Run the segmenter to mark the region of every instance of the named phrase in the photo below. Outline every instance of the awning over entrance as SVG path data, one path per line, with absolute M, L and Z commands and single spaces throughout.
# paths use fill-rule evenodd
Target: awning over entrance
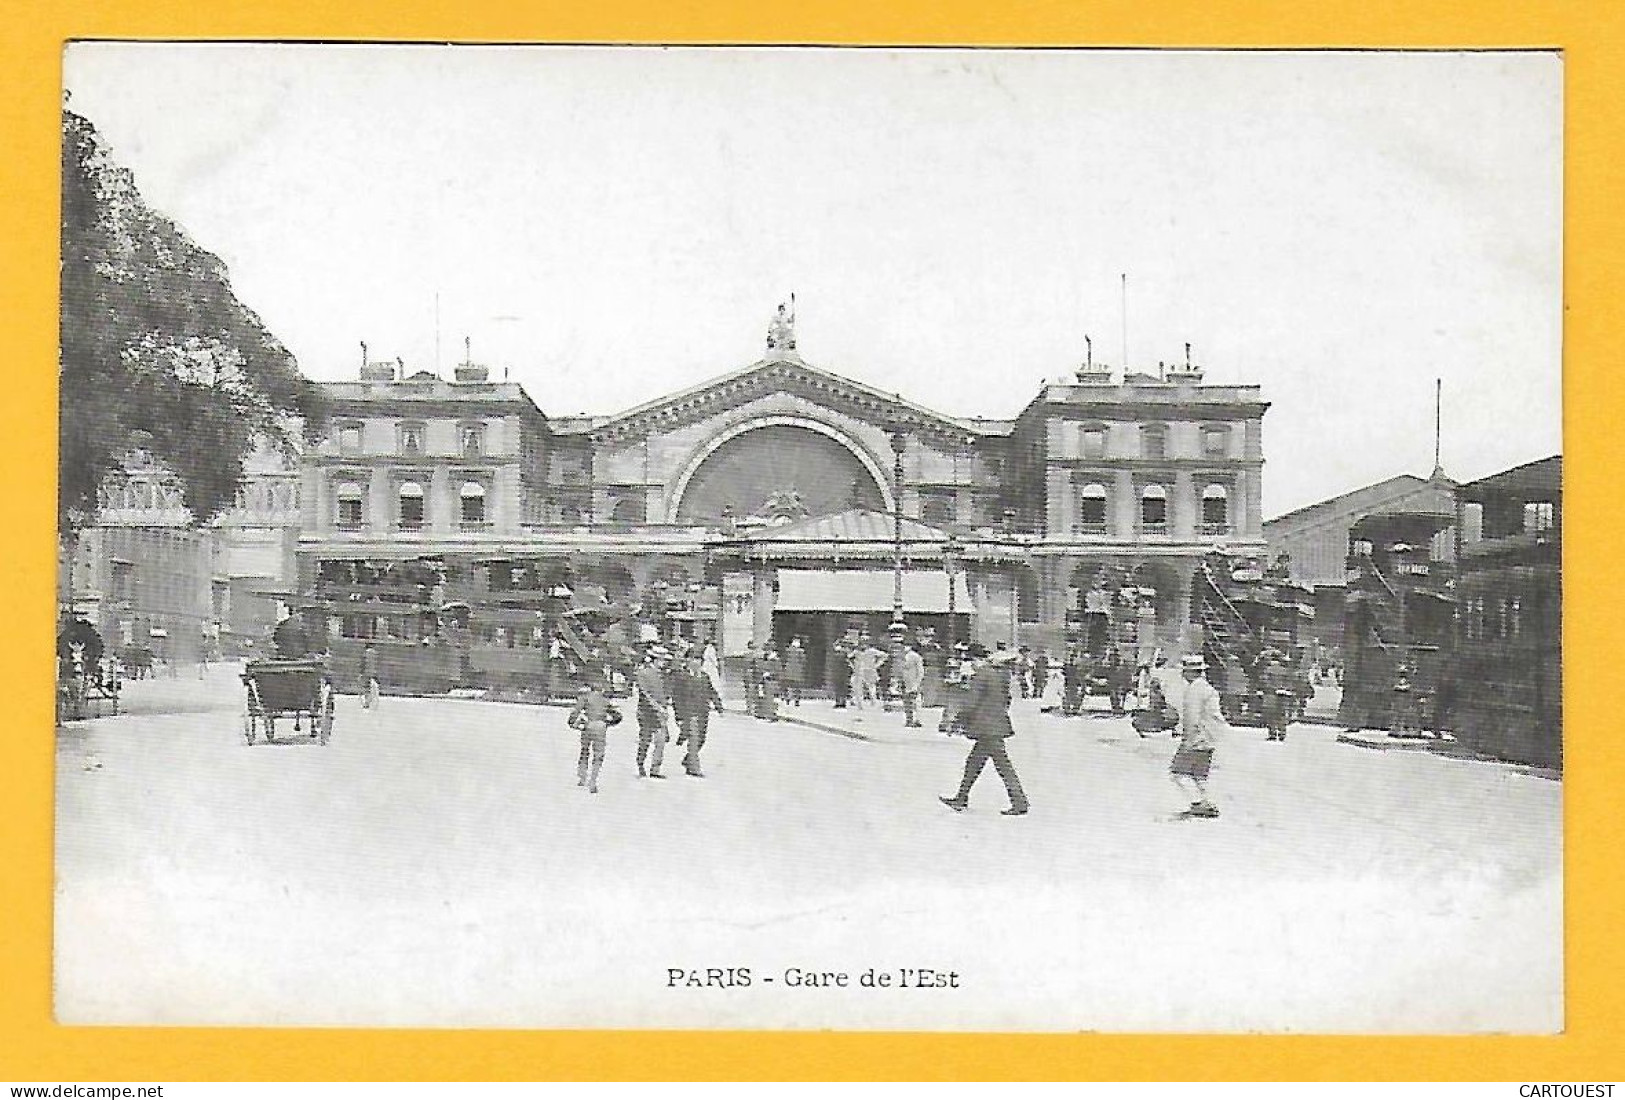
M 894 574 L 888 570 L 782 570 L 778 571 L 778 593 L 774 603 L 775 611 L 813 612 L 818 611 L 863 612 L 891 611 L 894 606 Z M 948 612 L 948 580 L 945 572 L 913 570 L 903 573 L 903 603 L 905 612 L 937 614 Z M 969 613 L 973 609 L 963 573 L 954 576 L 956 613 Z

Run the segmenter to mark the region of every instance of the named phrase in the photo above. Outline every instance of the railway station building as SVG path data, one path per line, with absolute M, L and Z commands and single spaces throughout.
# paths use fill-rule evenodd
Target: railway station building
M 884 630 L 900 606 L 905 622 L 943 637 L 1057 650 L 1095 618 L 1114 613 L 1140 645 L 1190 645 L 1192 577 L 1207 553 L 1262 554 L 1263 400 L 1257 385 L 1209 384 L 1189 361 L 1157 374 L 1117 373 L 1089 362 L 1065 382 L 1046 383 L 1013 419 L 955 416 L 818 367 L 796 350 L 793 326 L 780 314 L 761 358 L 701 384 L 604 416 L 548 416 L 548 400 L 466 361 L 449 378 L 366 360 L 355 380 L 324 383 L 330 405 L 328 432 L 304 457 L 300 474 L 299 585 L 313 592 L 324 578 L 418 561 L 454 562 L 507 584 L 519 569 L 560 590 L 593 586 L 609 600 L 638 603 L 662 633 L 714 639 L 726 657 L 743 653 L 746 643 L 804 637 L 816 666 L 827 643 L 846 629 Z M 493 621 L 482 630 L 515 646 L 543 643 Z M 360 608 L 343 629 L 366 636 L 381 628 Z

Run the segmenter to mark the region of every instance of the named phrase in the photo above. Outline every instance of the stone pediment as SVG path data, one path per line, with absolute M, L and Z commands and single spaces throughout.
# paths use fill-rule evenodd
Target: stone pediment
M 737 371 L 613 415 L 593 429 L 593 438 L 607 442 L 629 442 L 710 418 L 768 395 L 790 394 L 883 427 L 900 422 L 909 432 L 933 438 L 963 442 L 987 434 L 985 427 L 936 412 L 902 398 L 807 364 L 792 354 L 778 354 Z

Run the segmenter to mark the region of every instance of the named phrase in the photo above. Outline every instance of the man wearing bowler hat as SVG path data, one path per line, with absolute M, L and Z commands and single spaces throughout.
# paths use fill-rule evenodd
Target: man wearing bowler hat
M 1218 692 L 1205 679 L 1206 662 L 1201 653 L 1184 655 L 1181 664 L 1181 672 L 1186 685 L 1178 706 L 1179 717 L 1178 734 L 1181 740 L 1170 765 L 1171 778 L 1182 793 L 1193 797 L 1184 817 L 1216 818 L 1220 813 L 1208 796 L 1206 786 L 1210 771 L 1217 734 L 1228 727 L 1222 713 Z
M 1019 816 L 1028 813 L 1029 804 L 1007 752 L 1006 741 L 1014 733 L 1009 714 L 1012 669 L 1018 657 L 1014 651 L 1003 650 L 989 658 L 984 647 L 972 646 L 972 658 L 987 658 L 974 673 L 956 719 L 958 731 L 972 739 L 972 747 L 967 757 L 959 790 L 953 797 L 941 797 L 942 802 L 957 812 L 967 809 L 970 790 L 990 759 L 1004 784 L 1011 805 L 1002 813 L 1007 816 Z

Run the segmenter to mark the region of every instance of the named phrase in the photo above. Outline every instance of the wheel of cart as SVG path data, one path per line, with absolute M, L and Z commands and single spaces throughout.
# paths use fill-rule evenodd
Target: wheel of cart
M 296 733 L 326 746 L 331 735 L 334 712 L 334 694 L 325 660 L 318 658 L 248 661 L 241 678 L 245 686 L 244 740 L 250 746 L 260 738 L 269 743 L 276 742 L 276 723 L 278 718 L 292 718 Z

